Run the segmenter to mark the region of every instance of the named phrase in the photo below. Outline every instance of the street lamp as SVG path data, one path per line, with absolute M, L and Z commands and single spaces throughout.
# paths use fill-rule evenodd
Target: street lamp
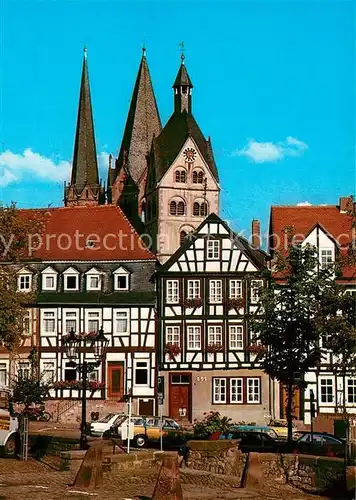
M 93 348 L 95 360 L 94 362 L 89 362 L 85 360 L 85 352 L 83 349 L 83 362 L 79 364 L 76 360 L 79 354 L 82 341 L 85 348 L 88 338 L 76 336 L 73 329 L 70 330 L 69 334 L 62 339 L 62 343 L 64 347 L 66 355 L 70 361 L 68 365 L 76 369 L 81 376 L 82 388 L 82 411 L 81 426 L 80 449 L 87 449 L 86 420 L 86 394 L 88 374 L 95 368 L 99 367 L 106 354 L 107 347 L 109 342 L 105 336 L 102 326 L 96 335 L 90 338 L 90 347 Z

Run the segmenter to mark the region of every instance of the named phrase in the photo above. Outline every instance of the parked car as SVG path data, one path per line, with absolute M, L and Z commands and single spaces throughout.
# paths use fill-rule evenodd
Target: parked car
M 113 425 L 117 425 L 123 419 L 124 415 L 121 411 L 121 413 L 110 413 L 100 419 L 90 423 L 89 434 L 93 436 L 102 437 L 104 433 L 110 430 Z
M 302 431 L 298 431 L 295 436 L 297 438 L 293 445 L 293 452 L 298 453 L 339 457 L 344 457 L 345 453 L 345 441 L 331 434 L 318 432 L 314 433 Z
M 156 443 L 160 441 L 161 429 L 160 422 L 160 418 L 155 416 L 132 416 L 131 419 L 134 425 L 134 437 L 133 441 L 135 445 L 140 448 L 145 447 L 149 443 Z M 179 441 L 180 431 L 180 426 L 175 420 L 168 417 L 163 417 L 162 434 L 163 441 L 178 439 Z M 127 425 L 128 416 L 127 415 L 122 419 L 116 425 L 112 426 L 111 431 L 112 436 L 121 438 L 123 425 Z
M 268 435 L 274 439 L 278 439 L 278 436 L 274 429 L 272 429 L 266 426 L 242 425 L 234 425 L 229 429 L 228 433 L 222 434 L 219 439 L 238 439 L 238 437 L 229 437 L 227 436 L 238 435 L 240 436 L 240 433 L 247 432 L 260 432 L 268 434 Z
M 278 437 L 283 439 L 287 439 L 288 437 L 288 425 L 287 420 L 283 419 L 274 419 L 269 422 L 268 427 L 274 430 Z M 298 430 L 294 422 L 292 422 L 292 432 L 293 434 L 298 432 Z
M 230 439 L 238 439 L 239 441 L 238 445 L 240 450 L 244 453 L 251 452 L 269 452 L 280 453 L 285 452 L 286 448 L 286 442 L 278 439 L 276 435 L 272 436 L 269 429 L 269 432 L 249 430 L 243 431 L 234 431 L 229 434 L 227 438 Z M 229 437 L 232 435 L 232 438 Z

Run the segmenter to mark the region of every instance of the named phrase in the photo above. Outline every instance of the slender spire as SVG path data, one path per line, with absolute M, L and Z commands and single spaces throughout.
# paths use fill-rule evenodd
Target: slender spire
M 104 202 L 104 192 L 99 179 L 95 140 L 89 81 L 87 58 L 87 49 L 84 47 L 83 61 L 77 122 L 73 160 L 70 185 L 65 187 L 64 201 L 66 205 L 77 204 L 100 204 Z
M 147 166 L 147 155 L 150 150 L 153 136 L 158 136 L 161 130 L 161 122 L 152 84 L 146 57 L 146 48 L 143 44 L 142 51 L 142 55 L 138 72 L 133 92 L 118 159 L 116 164 L 118 171 L 125 163 L 135 183 L 139 182 Z
M 87 50 L 85 46 L 84 52 L 79 103 L 75 141 L 72 172 L 71 180 L 71 184 L 76 186 L 76 190 L 80 190 L 87 184 L 94 186 L 99 184 L 98 170 L 93 119 L 89 82 L 87 58 Z

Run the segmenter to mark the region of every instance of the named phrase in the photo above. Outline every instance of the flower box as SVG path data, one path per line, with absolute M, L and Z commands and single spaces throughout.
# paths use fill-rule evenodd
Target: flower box
M 205 351 L 205 352 L 210 353 L 214 353 L 223 352 L 224 348 L 222 344 L 210 344 L 206 346 Z
M 175 358 L 175 356 L 177 356 L 181 353 L 181 349 L 179 345 L 170 343 L 167 343 L 165 346 L 165 353 L 168 354 L 170 360 L 174 360 Z
M 247 351 L 251 353 L 251 354 L 260 355 L 261 355 L 267 352 L 267 347 L 261 344 L 252 344 L 247 347 Z
M 200 298 L 196 298 L 192 299 L 188 299 L 184 300 L 183 304 L 185 308 L 197 308 L 202 307 L 203 303 L 203 300 Z
M 81 390 L 83 386 L 83 385 L 82 381 L 76 380 L 72 380 L 74 381 L 58 381 L 53 384 L 53 389 L 61 390 L 62 389 Z M 104 388 L 105 388 L 105 384 L 103 382 L 93 381 L 87 381 L 87 390 L 92 391 L 100 390 Z
M 245 299 L 241 297 L 242 298 L 228 299 L 226 300 L 226 304 L 227 310 L 245 308 Z

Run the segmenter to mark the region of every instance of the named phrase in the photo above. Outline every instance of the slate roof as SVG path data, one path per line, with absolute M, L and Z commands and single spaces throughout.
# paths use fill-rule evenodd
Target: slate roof
M 36 303 L 40 305 L 43 304 L 52 304 L 50 305 L 59 304 L 99 304 L 132 305 L 154 304 L 156 299 L 156 295 L 154 291 L 150 292 L 139 292 L 132 291 L 130 292 L 115 292 L 107 294 L 99 292 L 65 292 L 61 293 L 53 292 L 41 292 L 38 294 Z
M 81 191 L 86 184 L 88 184 L 93 187 L 98 187 L 99 181 L 94 129 L 88 71 L 87 58 L 85 52 L 83 62 L 79 102 L 77 122 L 71 179 L 71 184 L 76 186 L 77 191 Z
M 119 154 L 116 164 L 117 174 L 124 163 L 129 170 L 135 183 L 138 183 L 144 171 L 147 167 L 147 162 L 146 157 L 150 150 L 153 136 L 159 134 L 162 127 L 156 100 L 154 93 L 148 65 L 145 55 L 143 55 L 140 64 L 132 96 Z M 113 183 L 113 178 L 110 182 Z
M 286 246 L 285 229 L 288 227 L 292 228 L 295 235 L 298 235 L 301 241 L 306 238 L 318 224 L 330 237 L 338 242 L 341 256 L 346 256 L 348 248 L 352 242 L 353 224 L 353 220 L 350 214 L 340 212 L 340 207 L 336 205 L 319 206 L 310 205 L 312 206 L 272 206 L 270 216 L 270 249 L 275 251 L 286 252 Z M 356 267 L 344 263 L 342 267 L 343 277 L 347 278 L 356 277 Z
M 64 261 L 135 260 L 155 260 L 155 256 L 144 246 L 137 233 L 119 206 L 107 205 L 97 206 L 78 206 L 33 210 L 20 210 L 21 215 L 28 218 L 39 217 L 44 220 L 44 227 L 40 239 L 33 237 L 33 247 L 39 247 L 33 251 L 32 259 L 37 260 L 56 261 Z M 95 241 L 94 247 L 86 247 L 85 243 L 87 239 Z
M 227 231 L 229 239 L 233 239 L 236 246 L 260 269 L 266 266 L 266 261 L 270 259 L 269 255 L 265 252 L 252 246 L 250 242 L 233 231 L 231 229 L 219 216 L 212 212 L 189 236 L 173 255 L 161 266 L 156 270 L 157 274 L 168 270 L 179 258 L 182 255 L 189 249 L 195 239 L 202 238 L 208 236 L 203 234 L 199 235 L 201 228 L 207 224 L 213 222 L 213 223 L 222 224 Z
M 153 140 L 153 147 L 154 163 L 156 167 L 156 180 L 159 182 L 171 165 L 179 153 L 189 136 L 194 140 L 215 179 L 218 181 L 218 173 L 214 158 L 210 139 L 206 140 L 193 115 L 185 110 L 182 112 L 174 112 L 158 137 Z
M 182 62 L 178 71 L 175 81 L 172 88 L 176 88 L 182 86 L 187 86 L 193 89 L 193 85 L 191 80 L 188 74 L 185 64 Z

